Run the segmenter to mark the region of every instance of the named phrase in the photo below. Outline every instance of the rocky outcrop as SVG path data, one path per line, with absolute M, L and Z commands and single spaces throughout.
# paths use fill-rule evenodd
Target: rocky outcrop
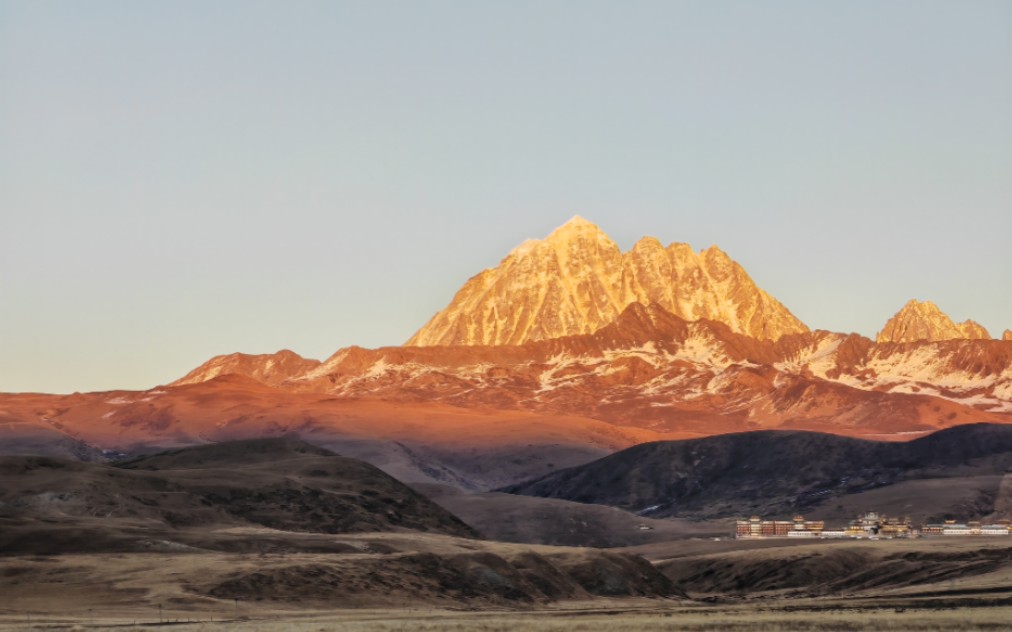
M 1002 339 L 1006 341 L 1012 341 L 1012 330 L 1007 330 L 1003 331 Z
M 463 408 L 494 408 L 580 415 L 616 424 L 672 432 L 714 433 L 783 425 L 857 434 L 907 432 L 977 421 L 997 421 L 1012 412 L 1012 347 L 998 340 L 954 340 L 880 345 L 860 335 L 818 331 L 785 336 L 774 342 L 735 333 L 724 323 L 702 319 L 688 322 L 658 305 L 633 303 L 612 323 L 590 334 L 529 342 L 522 345 L 356 348 L 343 349 L 312 372 L 287 384 L 292 389 L 324 393 L 340 398 L 417 402 L 434 400 Z
M 965 339 L 984 340 L 988 340 L 993 339 L 985 327 L 974 321 L 969 319 L 961 323 L 957 324 L 957 326 L 963 334 L 961 338 Z
M 303 360 L 311 369 L 281 381 L 286 372 L 269 363 L 270 357 L 238 356 L 216 358 L 175 385 L 139 392 L 119 391 L 61 396 L 30 394 L 0 395 L 6 425 L 0 428 L 0 453 L 36 442 L 40 429 L 106 449 L 133 451 L 160 446 L 289 434 L 329 441 L 338 449 L 362 450 L 394 465 L 394 472 L 472 487 L 543 475 L 548 464 L 566 468 L 579 458 L 596 458 L 606 451 L 667 435 L 700 436 L 765 428 L 794 428 L 870 437 L 908 438 L 933 429 L 978 422 L 1012 422 L 1012 346 L 1006 341 L 965 339 L 879 344 L 859 335 L 818 331 L 787 335 L 773 342 L 735 333 L 724 323 L 703 319 L 687 321 L 654 304 L 631 304 L 610 324 L 590 334 L 499 346 L 416 346 L 342 349 L 322 364 Z M 489 467 L 486 453 L 448 460 L 432 451 L 438 467 L 399 446 L 402 440 L 432 446 L 488 445 L 502 458 Z M 533 447 L 545 459 L 513 459 Z M 375 441 L 396 443 L 373 454 Z M 225 374 L 230 367 L 244 374 Z
M 900 343 L 924 341 L 934 342 L 958 339 L 981 339 L 988 340 L 992 338 L 983 326 L 971 320 L 956 324 L 932 302 L 911 300 L 895 315 L 887 323 L 877 336 L 877 343 Z
M 406 343 L 411 346 L 462 345 L 518 345 L 533 341 L 591 333 L 614 321 L 632 303 L 654 304 L 687 321 L 706 319 L 726 324 L 733 332 L 764 340 L 775 340 L 787 334 L 807 332 L 808 328 L 778 301 L 756 286 L 744 269 L 715 246 L 697 253 L 688 244 L 674 243 L 666 247 L 654 238 L 643 238 L 628 252 L 622 253 L 616 244 L 594 224 L 576 216 L 543 240 L 530 240 L 517 247 L 495 268 L 486 270 L 471 278 L 443 311 L 438 313 Z
M 217 356 L 212 358 L 172 384 L 179 385 L 202 383 L 223 375 L 241 375 L 272 386 L 276 386 L 294 377 L 302 375 L 320 365 L 318 360 L 307 359 L 289 350 L 282 350 L 272 354 L 254 355 L 239 353 Z

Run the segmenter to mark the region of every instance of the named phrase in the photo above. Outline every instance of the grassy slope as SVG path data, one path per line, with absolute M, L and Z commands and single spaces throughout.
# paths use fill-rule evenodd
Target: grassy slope
M 798 512 L 815 515 L 839 515 L 870 502 L 890 500 L 890 506 L 863 507 L 893 513 L 910 513 L 939 518 L 951 509 L 964 511 L 963 519 L 994 514 L 999 503 L 1001 477 L 1012 468 L 1012 426 L 978 424 L 948 429 L 908 443 L 873 442 L 817 433 L 766 431 L 718 436 L 703 439 L 642 444 L 582 466 L 561 471 L 527 483 L 510 486 L 502 490 L 513 493 L 609 505 L 656 517 L 671 516 L 694 519 L 708 519 L 746 515 L 787 515 Z M 932 485 L 917 486 L 908 481 L 955 480 L 972 476 L 974 480 L 954 483 L 970 495 L 953 504 L 943 504 Z M 896 494 L 876 498 L 868 492 L 892 487 Z M 865 493 L 860 501 L 847 501 Z

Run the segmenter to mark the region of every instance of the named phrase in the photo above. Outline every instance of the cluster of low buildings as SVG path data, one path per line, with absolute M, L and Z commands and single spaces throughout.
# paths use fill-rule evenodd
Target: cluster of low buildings
M 983 524 L 978 521 L 970 521 L 964 524 L 958 523 L 954 520 L 948 520 L 941 524 L 928 524 L 923 526 L 920 531 L 921 536 L 941 535 L 966 536 L 979 535 L 987 536 L 998 535 L 1010 535 L 1012 528 L 1007 520 L 1000 521 L 994 524 Z
M 1009 520 L 1003 520 L 993 524 L 984 524 L 977 522 L 958 523 L 952 519 L 939 524 L 927 524 L 915 529 L 909 518 L 892 518 L 873 512 L 868 512 L 841 528 L 827 528 L 823 520 L 807 520 L 802 516 L 796 516 L 791 520 L 765 520 L 757 516 L 736 522 L 735 533 L 737 539 L 780 538 L 855 538 L 878 539 L 907 538 L 926 536 L 1008 536 L 1012 530 Z

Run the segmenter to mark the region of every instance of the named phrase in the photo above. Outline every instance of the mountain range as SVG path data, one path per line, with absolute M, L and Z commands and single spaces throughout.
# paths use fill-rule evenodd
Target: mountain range
M 1012 330 L 996 341 L 976 322 L 955 323 L 931 302 L 910 301 L 884 325 L 876 339 L 809 328 L 778 301 L 757 286 L 741 266 L 715 246 L 698 252 L 687 245 L 644 238 L 624 254 L 597 226 L 576 217 L 544 238 L 519 245 L 496 266 L 469 279 L 450 302 L 402 346 L 373 349 L 346 347 L 321 362 L 286 351 L 261 356 L 238 353 L 213 358 L 173 383 L 140 392 L 122 391 L 66 395 L 0 394 L 0 435 L 4 453 L 40 452 L 100 461 L 107 454 L 294 433 L 339 452 L 364 459 L 403 480 L 487 489 L 545 475 L 643 442 L 769 429 L 809 430 L 872 439 L 905 440 L 963 423 L 1012 423 Z

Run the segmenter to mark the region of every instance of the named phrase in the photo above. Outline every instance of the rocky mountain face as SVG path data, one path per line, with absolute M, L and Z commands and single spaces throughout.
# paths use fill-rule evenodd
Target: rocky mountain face
M 318 360 L 306 359 L 289 350 L 282 350 L 272 354 L 251 355 L 239 353 L 217 356 L 206 362 L 175 382 L 175 385 L 195 384 L 204 382 L 223 375 L 242 375 L 268 385 L 277 385 L 289 379 L 302 375 L 320 365 Z
M 1012 343 L 998 340 L 955 340 L 880 345 L 858 335 L 817 331 L 785 336 L 774 342 L 737 334 L 723 323 L 705 320 L 687 321 L 656 305 L 633 304 L 596 333 L 504 346 L 346 348 L 323 362 L 307 361 L 305 372 L 293 374 L 291 364 L 264 361 L 226 362 L 218 357 L 177 383 L 141 392 L 121 391 L 72 395 L 0 394 L 1 454 L 28 442 L 35 454 L 41 437 L 54 437 L 93 450 L 133 451 L 293 433 L 338 452 L 370 461 L 401 480 L 434 481 L 480 490 L 516 482 L 595 459 L 617 449 L 644 442 L 761 429 L 805 429 L 859 437 L 905 440 L 942 428 L 974 422 L 1012 423 Z M 226 370 L 238 372 L 195 381 Z
M 1003 333 L 1002 339 L 1006 341 L 1012 341 L 1012 330 L 1005 330 Z
M 628 252 L 622 253 L 616 244 L 596 226 L 576 216 L 543 240 L 529 240 L 514 250 L 496 268 L 483 271 L 469 280 L 445 309 L 437 314 L 406 343 L 410 346 L 483 345 L 519 345 L 528 342 L 591 333 L 614 321 L 631 303 L 656 304 L 680 318 L 691 321 L 706 319 L 726 324 L 731 331 L 762 340 L 775 340 L 785 335 L 808 332 L 807 327 L 784 306 L 755 285 L 744 269 L 715 246 L 697 253 L 687 244 L 673 243 L 666 247 L 654 238 L 643 238 Z
M 550 415 L 572 415 L 655 432 L 701 435 L 761 428 L 801 428 L 861 436 L 903 436 L 967 422 L 1012 420 L 1012 345 L 1002 341 L 980 340 L 878 344 L 862 336 L 819 331 L 788 335 L 776 341 L 762 340 L 736 333 L 725 324 L 708 320 L 686 321 L 656 304 L 632 303 L 613 322 L 594 333 L 504 346 L 393 347 L 370 350 L 356 347 L 340 350 L 320 365 L 298 376 L 271 375 L 267 381 L 289 392 L 326 394 L 342 400 L 376 399 L 415 405 L 434 401 L 468 410 L 498 409 Z
M 702 435 L 755 428 L 788 427 L 867 435 L 925 431 L 973 421 L 1012 419 L 1012 345 L 1001 341 L 958 340 L 880 345 L 860 336 L 820 331 L 785 336 L 777 341 L 760 340 L 733 332 L 726 324 L 705 320 L 687 321 L 658 306 L 633 303 L 611 324 L 592 334 L 538 341 L 516 346 L 396 347 L 371 350 L 356 348 L 342 350 L 308 374 L 284 384 L 289 389 L 331 393 L 341 397 L 374 397 L 397 401 L 438 401 L 466 408 L 483 407 L 572 414 L 664 432 L 690 432 Z
M 878 343 L 896 343 L 926 341 L 940 341 L 958 339 L 979 339 L 988 340 L 992 338 L 983 326 L 971 320 L 967 320 L 961 323 L 955 323 L 932 302 L 911 300 L 895 315 L 888 321 L 876 339 Z
M 809 330 L 782 305 L 757 288 L 742 268 L 714 247 L 698 253 L 682 243 L 663 247 L 654 239 L 643 239 L 625 254 L 595 226 L 576 217 L 544 240 L 522 244 L 496 268 L 472 277 L 449 306 L 418 332 L 409 345 L 374 349 L 346 347 L 321 363 L 287 351 L 264 355 L 233 354 L 215 357 L 174 383 L 140 393 L 122 391 L 61 396 L 0 394 L 0 453 L 25 453 L 62 440 L 58 453 L 101 454 L 101 450 L 136 450 L 295 433 L 342 453 L 371 461 L 403 480 L 440 482 L 477 489 L 488 489 L 592 460 L 612 451 L 645 442 L 762 429 L 803 429 L 867 438 L 908 439 L 942 428 L 976 422 L 1012 423 L 1012 331 L 996 341 L 971 320 L 958 325 L 932 304 L 912 301 L 884 327 L 876 342 L 859 335 Z
M 188 384 L 230 371 L 291 392 L 324 394 L 343 400 L 375 399 L 414 405 L 435 402 L 469 410 L 520 411 L 542 415 L 569 415 L 652 432 L 698 435 L 762 428 L 799 428 L 862 436 L 902 436 L 974 421 L 1012 421 L 1012 345 L 994 340 L 972 320 L 957 325 L 931 302 L 912 301 L 887 323 L 875 342 L 858 335 L 809 330 L 782 305 L 757 287 L 742 268 L 715 247 L 697 253 L 685 244 L 663 245 L 646 237 L 625 254 L 595 225 L 576 217 L 546 238 L 521 244 L 496 267 L 471 278 L 445 310 L 441 311 L 403 347 L 342 349 L 322 363 L 294 358 L 231 356 L 214 359 L 175 384 Z

